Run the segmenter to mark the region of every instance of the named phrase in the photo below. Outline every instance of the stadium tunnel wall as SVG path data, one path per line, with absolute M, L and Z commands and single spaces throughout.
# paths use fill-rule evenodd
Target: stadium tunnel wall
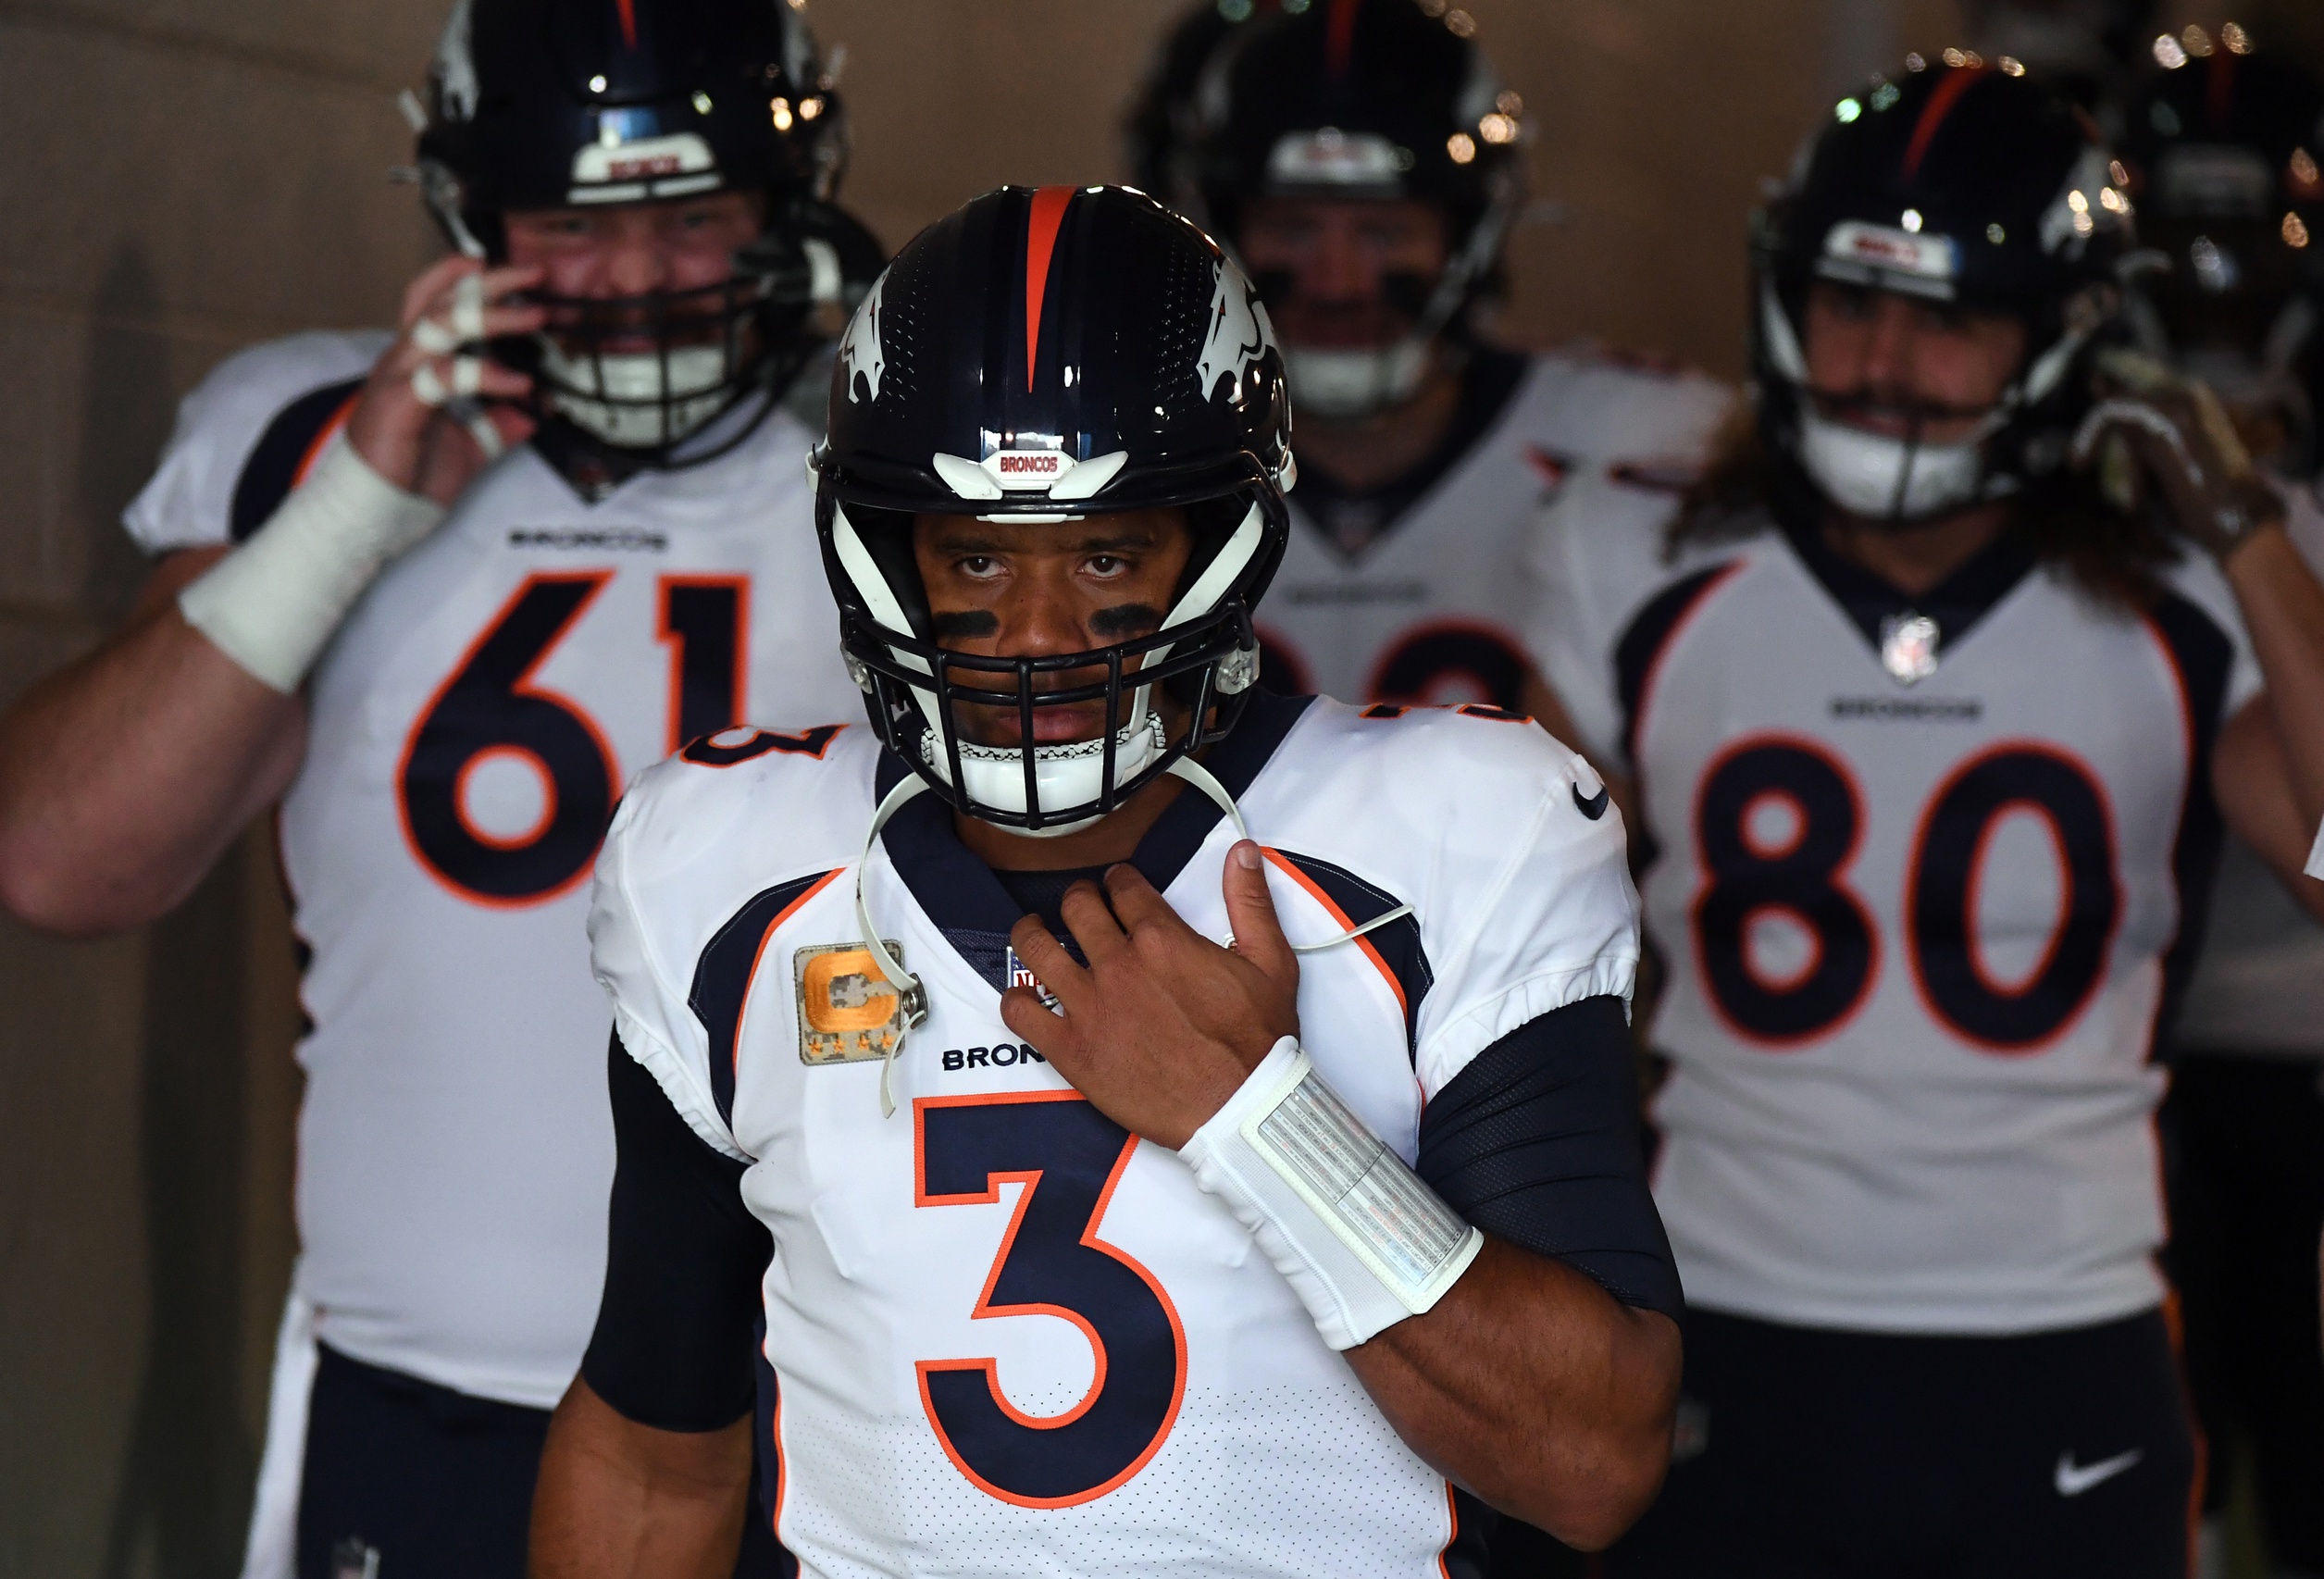
M 0 0 L 0 699 L 91 647 L 127 606 L 143 567 L 117 524 L 167 436 L 178 396 L 235 347 L 296 329 L 382 323 L 436 244 L 410 191 L 384 179 L 409 153 L 392 95 L 420 79 L 443 1 Z M 64 942 L 0 918 L 0 1579 L 211 1578 L 235 1573 L 262 1434 L 272 1338 L 291 1258 L 298 1009 L 286 903 L 263 824 L 179 912 L 136 935 Z M 1533 211 L 1513 238 L 1509 335 L 1539 345 L 1586 333 L 1733 375 L 1741 370 L 1743 217 L 1824 103 L 1862 74 L 1953 37 L 1951 0 L 1465 0 L 1503 73 L 1536 118 Z M 1120 120 L 1153 41 L 1177 6 L 1152 0 L 814 0 L 811 15 L 826 44 L 845 44 L 858 143 L 847 198 L 890 244 L 992 183 L 1115 179 Z M 2300 0 L 2271 0 L 2293 27 Z

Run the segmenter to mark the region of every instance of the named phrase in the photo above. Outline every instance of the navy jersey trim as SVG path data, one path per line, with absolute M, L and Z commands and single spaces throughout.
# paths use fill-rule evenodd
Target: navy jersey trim
M 1660 659 L 1679 628 L 1713 586 L 1740 566 L 1741 561 L 1731 561 L 1692 574 L 1671 585 L 1643 606 L 1621 634 L 1614 652 L 1622 749 L 1635 772 L 1637 764 L 1637 737 L 1646 694 Z
M 1485 1579 L 1490 1568 L 1490 1543 L 1501 1517 L 1480 1498 L 1447 1482 L 1447 1488 L 1452 1533 L 1439 1557 L 1442 1579 Z
M 1529 1252 L 1563 1262 L 1592 1278 L 1620 1302 L 1681 1319 L 1684 1303 L 1677 1268 L 1647 1184 L 1641 1140 L 1634 1059 L 1624 1006 L 1621 999 L 1601 994 L 1580 1000 L 1527 1022 L 1483 1051 L 1428 1102 L 1421 1118 L 1415 1171 L 1467 1222 Z
M 2185 795 L 2170 861 L 2179 906 L 2179 926 L 2163 961 L 2163 987 L 2156 1019 L 2158 1028 L 2172 1026 L 2199 955 L 2224 839 L 2224 824 L 2212 790 L 2210 767 L 2224 715 L 2233 653 L 2232 641 L 2211 616 L 2184 596 L 2168 592 L 2147 616 L 2175 670 L 2184 702 L 2190 746 Z
M 1390 981 L 1403 1007 L 1409 1055 L 1416 1055 L 1417 1026 L 1423 999 L 1434 983 L 1433 971 L 1426 956 L 1417 917 L 1407 914 L 1355 940 Z M 1313 895 L 1324 901 L 1344 927 L 1353 929 L 1407 902 L 1332 863 L 1287 851 L 1269 851 L 1271 857 L 1294 868 Z
M 731 1125 L 736 1086 L 737 1041 L 744 1009 L 767 939 L 804 901 L 846 869 L 840 868 L 791 879 L 759 891 L 720 927 L 700 953 L 687 1003 L 708 1036 L 708 1063 L 715 1101 L 722 1120 Z
M 923 795 L 901 807 L 880 834 L 881 843 L 921 910 L 959 948 L 963 935 L 1004 939 L 1025 912 L 987 864 L 959 842 L 950 807 L 933 795 Z M 1254 690 L 1235 729 L 1202 759 L 1205 766 L 1239 800 L 1314 699 L 1283 697 Z M 1158 890 L 1168 888 L 1224 815 L 1207 796 L 1188 789 L 1176 797 L 1142 839 L 1131 862 Z M 911 771 L 899 756 L 883 750 L 876 771 L 875 800 L 881 800 Z M 992 980 L 991 949 L 962 950 L 963 957 Z
M 786 1471 L 779 1435 L 780 1394 L 778 1376 L 765 1357 L 766 1326 L 763 1309 L 753 1322 L 753 1351 L 756 1401 L 754 1412 L 754 1483 L 736 1571 L 737 1577 L 774 1575 L 777 1579 L 797 1579 L 800 1565 L 796 1557 L 779 1543 L 779 1520 Z
M 1876 655 L 1883 646 L 1884 623 L 1902 615 L 1918 614 L 1933 620 L 1939 629 L 1939 653 L 1957 643 L 2034 569 L 2037 562 L 2012 533 L 2003 533 L 1934 587 L 1918 597 L 1909 596 L 1881 577 L 1835 554 L 1814 530 L 1785 528 L 1784 538 L 1797 558 L 1861 633 Z
M 740 1191 L 746 1165 L 705 1145 L 672 1105 L 652 1075 L 632 1058 L 616 1032 L 609 1038 L 606 1096 L 615 1141 L 616 1164 L 606 1208 L 606 1272 L 598 1312 L 580 1368 L 594 1390 L 624 1418 L 667 1432 L 706 1432 L 726 1428 L 750 1416 L 761 1398 L 751 1358 L 760 1350 L 763 1279 L 775 1248 L 768 1228 L 752 1213 Z
M 366 379 L 359 377 L 316 389 L 290 403 L 272 418 L 245 461 L 232 493 L 229 520 L 230 539 L 237 544 L 246 540 L 269 519 L 295 487 L 318 441 L 363 386 Z

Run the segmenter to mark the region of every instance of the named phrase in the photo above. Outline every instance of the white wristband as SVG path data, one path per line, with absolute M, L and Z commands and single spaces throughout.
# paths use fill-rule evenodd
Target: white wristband
M 237 665 L 279 692 L 293 692 L 358 598 L 388 563 L 429 535 L 445 516 L 443 507 L 385 481 L 354 451 L 342 433 L 330 439 L 307 477 L 253 536 L 181 591 L 177 602 L 184 618 Z
M 1181 1150 L 1201 1187 L 1221 1199 L 1297 1292 L 1326 1343 L 1337 1350 L 1359 1345 L 1391 1324 L 1432 1309 L 1473 1261 L 1485 1237 L 1462 1220 L 1349 1110 L 1320 1075 L 1294 1038 L 1281 1038 L 1223 1108 Z

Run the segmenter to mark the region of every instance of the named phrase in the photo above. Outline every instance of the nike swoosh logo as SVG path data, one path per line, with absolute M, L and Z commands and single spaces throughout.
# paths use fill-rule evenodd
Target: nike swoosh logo
M 1587 818 L 1594 821 L 1602 817 L 1609 802 L 1609 790 L 1603 786 L 1595 797 L 1585 799 L 1576 783 L 1570 787 L 1573 802 L 1579 811 Z
M 2088 1465 L 2075 1465 L 2071 1451 L 2060 1455 L 2055 1470 L 2055 1487 L 2058 1495 L 2065 1498 L 2075 1497 L 2130 1469 L 2143 1458 L 2143 1450 L 2134 1448 Z

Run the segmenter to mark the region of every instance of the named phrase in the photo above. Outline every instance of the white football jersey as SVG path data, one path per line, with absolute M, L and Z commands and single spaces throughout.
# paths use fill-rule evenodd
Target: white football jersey
M 1728 390 L 1700 374 L 1664 371 L 1592 353 L 1572 352 L 1527 358 L 1494 352 L 1471 376 L 1469 392 L 1444 450 L 1452 457 L 1411 502 L 1334 498 L 1312 466 L 1290 498 L 1293 529 L 1285 558 L 1258 619 L 1270 686 L 1286 692 L 1318 692 L 1349 701 L 1478 702 L 1515 708 L 1528 666 L 1522 638 L 1529 612 L 1519 566 L 1531 523 L 1544 501 L 1585 476 L 1607 482 L 1596 498 L 1623 530 L 1658 531 L 1670 518 L 1685 480 L 1733 401 Z
M 2185 973 L 2181 914 L 2207 880 L 2220 832 L 2206 768 L 2219 724 L 2260 687 L 2231 594 L 2207 559 L 2182 562 L 2150 615 L 2114 612 L 2002 543 L 1910 608 L 1871 577 L 1770 528 L 1662 563 L 1659 543 L 1609 537 L 1582 513 L 1551 512 L 1538 545 L 1540 662 L 1592 748 L 1635 772 L 1653 858 L 1642 884 L 1647 926 L 1669 973 L 1652 1036 L 1673 1065 L 1653 1112 L 1662 1138 L 1654 1187 L 1693 1304 L 1795 1324 L 1890 1331 L 1999 1333 L 2093 1324 L 2153 1306 L 2162 1288 L 2149 1260 L 2164 1231 L 2152 1113 L 2166 1079 L 2150 1059 L 2156 1019 Z
M 1403 1444 L 1249 1236 L 1173 1151 L 1136 1139 L 1081 1098 L 1000 1020 L 1018 906 L 954 836 L 951 813 L 930 795 L 904 805 L 862 867 L 870 917 L 928 991 L 929 1019 L 903 1036 L 892 1070 L 893 1117 L 881 1116 L 882 1056 L 901 1034 L 897 1000 L 861 943 L 853 895 L 875 802 L 905 771 L 857 726 L 782 735 L 737 731 L 650 771 L 625 802 L 600 863 L 591 941 L 623 1039 L 706 1143 L 749 1164 L 741 1190 L 777 1247 L 764 1283 L 765 1354 L 778 1378 L 777 1535 L 808 1573 L 1434 1576 L 1460 1531 L 1450 1486 Z M 1410 1162 L 1423 1103 L 1490 1044 L 1535 1017 L 1590 995 L 1629 993 L 1638 946 L 1621 827 L 1586 765 L 1531 725 L 1506 717 L 1284 701 L 1261 692 L 1236 731 L 1206 757 L 1269 853 L 1276 901 L 1292 941 L 1322 941 L 1408 901 L 1416 914 L 1301 959 L 1301 1038 L 1334 1088 Z M 1236 835 L 1208 799 L 1183 791 L 1142 843 L 1137 860 L 1197 930 L 1224 937 L 1223 860 Z
M 355 608 L 312 678 L 307 758 L 280 810 L 280 846 L 307 963 L 298 1187 L 302 1291 L 317 1306 L 320 1338 L 352 1356 L 468 1392 L 543 1409 L 555 1404 L 579 1364 L 602 1290 L 613 1142 L 602 1069 L 608 1016 L 589 976 L 585 930 L 590 866 L 624 784 L 689 739 L 750 719 L 831 718 L 861 704 L 842 665 L 802 464 L 811 437 L 778 411 L 732 454 L 694 469 L 643 472 L 590 505 L 528 446 L 514 451 L 471 486 L 440 530 L 389 568 Z M 151 551 L 227 541 L 261 526 L 342 409 L 385 338 L 307 335 L 237 355 L 191 396 L 159 473 L 129 514 L 131 531 Z

